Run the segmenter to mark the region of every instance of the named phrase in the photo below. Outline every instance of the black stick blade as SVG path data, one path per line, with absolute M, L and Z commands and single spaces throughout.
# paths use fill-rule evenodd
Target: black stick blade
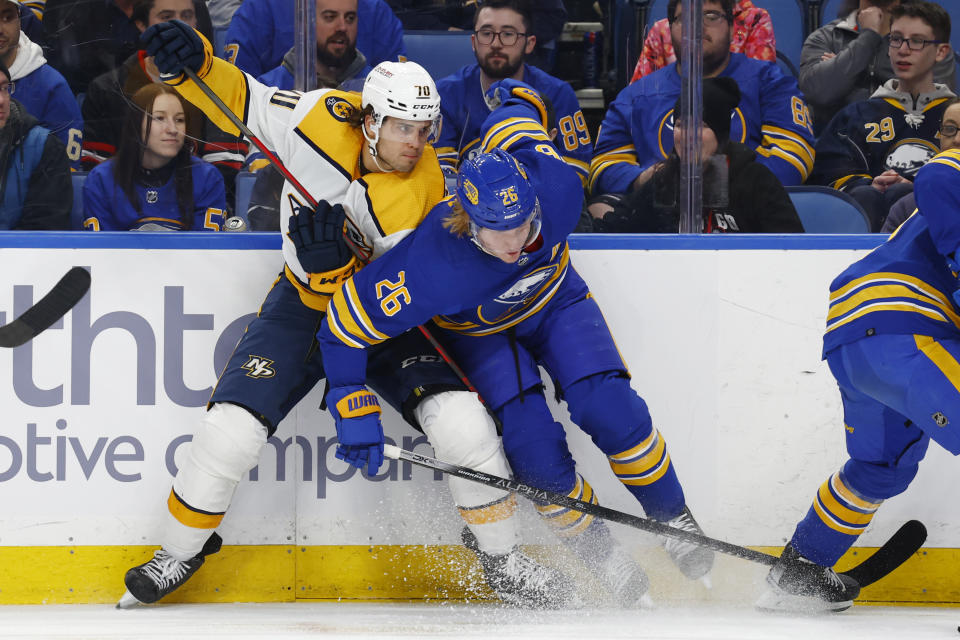
M 889 574 L 905 562 L 921 548 L 927 537 L 927 532 L 925 527 L 920 521 L 910 520 L 903 525 L 890 539 L 869 558 L 843 574 L 853 578 L 863 587 L 873 583 Z
M 69 311 L 89 290 L 91 279 L 90 273 L 82 267 L 73 267 L 61 278 L 51 291 L 13 322 L 0 327 L 0 347 L 9 348 L 21 346 L 49 327 Z

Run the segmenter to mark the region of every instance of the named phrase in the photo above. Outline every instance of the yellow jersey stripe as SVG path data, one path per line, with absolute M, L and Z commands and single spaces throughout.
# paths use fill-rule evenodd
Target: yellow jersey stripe
M 859 509 L 876 511 L 883 502 L 883 500 L 876 502 L 872 502 L 857 495 L 844 483 L 839 473 L 835 473 L 828 481 L 834 491 L 840 498 Z
M 950 352 L 945 349 L 942 345 L 931 337 L 915 335 L 914 337 L 917 347 L 941 372 L 954 387 L 960 393 L 960 365 Z
M 827 326 L 826 333 L 834 330 L 869 313 L 881 311 L 914 312 L 940 322 L 948 322 L 948 320 L 936 312 L 926 307 L 904 302 L 902 303 L 880 303 L 868 305 L 836 322 Z
M 817 499 L 813 503 L 814 510 L 820 518 L 822 522 L 832 529 L 838 532 L 850 535 L 859 536 L 864 530 L 864 528 L 855 528 L 847 526 L 838 521 L 825 511 L 824 506 L 823 508 Z
M 893 298 L 911 298 L 933 306 L 937 308 L 956 325 L 960 326 L 960 317 L 954 312 L 952 307 L 937 299 L 919 292 L 902 284 L 880 284 L 861 289 L 856 293 L 830 304 L 827 319 L 827 324 L 851 311 L 865 302 L 886 300 L 890 302 L 902 302 L 899 300 L 889 300 Z
M 353 334 L 349 333 L 342 325 L 339 316 L 337 305 L 337 300 L 343 300 L 339 290 L 332 300 L 333 304 L 328 305 L 326 319 L 331 332 L 342 342 L 352 347 L 362 349 L 366 347 L 365 341 L 359 341 L 353 338 Z
M 359 320 L 359 323 L 369 336 L 382 341 L 390 337 L 376 329 L 359 300 L 354 281 L 350 278 L 342 288 L 347 302 L 350 306 L 353 317 Z
M 171 490 L 167 503 L 168 509 L 171 515 L 179 522 L 188 527 L 199 529 L 213 529 L 219 526 L 224 516 L 224 513 L 212 513 L 195 510 L 187 505 Z
M 490 504 L 472 508 L 458 507 L 461 516 L 467 524 L 488 524 L 503 521 L 513 516 L 518 507 L 516 495 L 511 493 L 501 499 Z
M 857 174 L 853 174 L 845 176 L 835 181 L 829 185 L 832 188 L 838 190 L 842 190 L 845 185 L 855 179 L 860 178 L 865 178 L 870 179 L 873 177 L 868 174 L 864 173 Z
M 876 282 L 890 281 L 912 286 L 926 296 L 948 306 L 949 302 L 945 295 L 928 283 L 914 276 L 895 272 L 874 272 L 853 280 L 830 294 L 829 299 L 832 305 L 858 288 L 871 285 Z

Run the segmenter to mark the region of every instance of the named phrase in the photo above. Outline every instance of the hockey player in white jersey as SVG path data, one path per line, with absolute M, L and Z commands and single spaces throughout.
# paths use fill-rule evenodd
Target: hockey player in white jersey
M 303 93 L 266 87 L 232 65 L 214 57 L 209 42 L 185 24 L 173 21 L 152 26 L 141 38 L 167 81 L 225 131 L 237 133 L 235 126 L 182 71 L 189 67 L 283 162 L 319 203 L 315 211 L 286 183 L 281 197 L 281 229 L 290 229 L 283 239 L 285 266 L 220 377 L 197 433 L 179 460 L 160 539 L 162 546 L 150 561 L 129 570 L 124 578 L 128 591 L 120 605 L 157 601 L 184 583 L 221 544 L 216 530 L 243 475 L 257 463 L 260 451 L 286 414 L 326 375 L 314 337 L 332 294 L 349 276 L 407 236 L 444 195 L 443 177 L 431 142 L 439 122 L 439 98 L 430 75 L 416 63 L 381 63 L 368 76 L 361 96 L 331 89 Z M 494 423 L 478 400 L 441 360 L 421 357 L 434 351 L 419 333 L 411 332 L 385 343 L 366 369 L 370 386 L 427 436 L 439 458 L 499 475 L 509 473 Z M 561 573 L 538 564 L 518 550 L 515 495 L 453 478 L 450 490 L 477 543 L 487 581 L 504 601 L 528 606 L 552 606 L 566 602 L 571 582 Z M 337 432 L 340 444 L 349 447 L 356 434 Z M 370 461 L 370 474 L 377 472 L 383 459 Z M 248 365 L 257 358 L 256 376 Z

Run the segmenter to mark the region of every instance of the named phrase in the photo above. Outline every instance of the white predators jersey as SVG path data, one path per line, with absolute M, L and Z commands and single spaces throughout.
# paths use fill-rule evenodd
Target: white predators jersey
M 360 172 L 360 155 L 364 139 L 361 131 L 346 122 L 351 109 L 360 109 L 360 94 L 327 89 L 303 93 L 267 87 L 225 61 L 212 58 L 203 79 L 218 96 L 283 163 L 314 199 L 343 205 L 348 221 L 348 232 L 353 243 L 360 247 L 362 260 L 375 259 L 408 235 L 444 195 L 444 180 L 434 148 L 428 145 L 414 169 L 408 173 Z M 287 224 L 295 206 L 307 204 L 289 182 L 285 182 L 280 203 L 280 225 L 287 276 L 297 285 L 305 304 L 322 310 L 339 283 L 354 272 L 332 272 L 328 278 L 318 278 L 304 270 L 297 259 L 295 247 L 286 234 Z M 220 128 L 231 133 L 240 133 L 192 81 L 178 78 L 171 82 L 185 98 L 198 106 Z M 313 293 L 322 299 L 310 299 Z

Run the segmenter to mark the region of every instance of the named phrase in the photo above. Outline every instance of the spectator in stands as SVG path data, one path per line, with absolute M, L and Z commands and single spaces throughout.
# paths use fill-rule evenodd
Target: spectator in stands
M 219 29 L 226 29 L 229 25 L 234 14 L 242 4 L 243 0 L 207 0 L 207 5 L 213 27 Z M 216 51 L 215 55 L 222 55 L 222 52 Z
M 16 89 L 15 99 L 45 127 L 57 135 L 65 145 L 68 158 L 75 167 L 79 167 L 83 125 L 79 106 L 63 76 L 46 61 L 40 46 L 30 40 L 20 27 L 20 2 L 16 0 L 0 0 L 0 56 L 10 73 Z
M 338 88 L 349 91 L 362 91 L 364 78 L 371 68 L 362 52 L 357 50 L 356 44 L 359 25 L 358 14 L 358 0 L 316 0 L 316 68 L 317 88 Z M 263 84 L 289 90 L 294 88 L 295 51 L 292 47 L 284 57 L 280 65 L 257 78 Z
M 464 30 L 473 29 L 476 21 L 476 11 L 482 0 L 457 0 L 445 2 L 441 0 L 386 0 L 403 25 L 404 30 Z M 552 68 L 556 55 L 556 47 L 567 19 L 567 11 L 562 0 L 524 0 L 532 22 L 531 32 L 535 37 L 535 47 L 526 57 L 527 64 L 532 65 L 549 72 Z
M 222 176 L 212 165 L 193 156 L 185 143 L 188 116 L 184 108 L 184 102 L 171 86 L 154 82 L 138 90 L 133 96 L 127 110 L 121 142 L 116 156 L 94 168 L 85 181 L 83 194 L 84 228 L 91 230 L 149 230 L 153 231 L 220 230 L 225 216 L 226 198 Z
M 766 61 L 776 61 L 776 44 L 772 21 L 767 10 L 755 6 L 751 0 L 736 0 L 734 7 L 733 27 L 731 36 L 730 51 L 734 53 L 742 53 L 751 58 Z M 676 62 L 676 54 L 672 42 L 670 21 L 664 18 L 656 21 L 647 34 L 631 80 L 632 82 L 670 64 Z
M 939 145 L 941 151 L 960 148 L 960 98 L 954 97 L 947 102 L 939 132 Z M 891 208 L 881 230 L 885 234 L 893 233 L 916 209 L 916 200 L 912 191 L 896 202 Z
M 896 201 L 913 190 L 912 178 L 922 165 L 939 152 L 937 141 L 939 125 L 948 100 L 955 95 L 944 85 L 934 83 L 934 67 L 950 53 L 950 18 L 944 9 L 935 3 L 917 0 L 894 7 L 890 10 L 892 21 L 888 47 L 889 55 L 896 77 L 886 82 L 869 99 L 846 106 L 831 120 L 816 144 L 816 160 L 810 182 L 844 191 L 857 200 L 870 217 L 872 230 L 879 233 L 890 208 Z
M 834 115 L 846 105 L 868 99 L 879 87 L 894 77 L 887 50 L 892 10 L 901 0 L 849 0 L 843 5 L 840 17 L 810 34 L 803 45 L 799 74 L 799 85 L 812 111 L 815 134 L 819 135 Z M 946 84 L 951 90 L 955 89 L 955 63 L 952 49 L 947 57 L 937 63 L 934 70 L 934 78 L 937 83 Z
M 72 187 L 69 167 L 63 143 L 42 125 L 19 103 L 11 98 L 14 87 L 9 70 L 0 59 L 0 230 L 70 230 L 70 214 L 72 207 Z
M 808 111 L 793 77 L 784 75 L 776 65 L 751 59 L 729 51 L 733 0 L 705 0 L 703 4 L 703 77 L 732 77 L 739 86 L 741 97 L 731 129 L 731 139 L 757 151 L 759 163 L 768 167 L 784 186 L 800 184 L 806 179 L 814 163 L 813 134 L 808 121 Z M 678 63 L 674 63 L 626 87 L 609 107 L 600 129 L 590 170 L 589 186 L 594 197 L 610 193 L 628 193 L 640 187 L 644 181 L 640 176 L 655 164 L 666 159 L 673 146 L 673 106 L 681 91 Z M 674 48 L 679 50 L 681 5 L 679 0 L 670 0 L 668 7 Z
M 769 169 L 758 162 L 756 153 L 745 145 L 729 140 L 731 115 L 741 100 L 737 82 L 731 78 L 721 77 L 703 79 L 703 123 L 700 128 L 703 168 L 703 223 L 701 231 L 705 233 L 782 233 L 803 232 L 802 224 L 785 189 Z M 676 125 L 673 132 L 676 144 L 667 159 L 652 166 L 653 171 L 645 173 L 642 185 L 627 197 L 612 201 L 613 206 L 592 208 L 593 228 L 582 230 L 607 233 L 675 233 L 679 230 L 680 212 L 682 205 L 680 182 L 681 138 L 687 128 Z M 674 112 L 678 112 L 680 104 L 679 98 L 674 106 Z
M 449 183 L 455 182 L 456 170 L 460 162 L 481 151 L 480 127 L 495 105 L 486 104 L 484 94 L 493 82 L 508 78 L 528 84 L 551 102 L 556 112 L 559 133 L 556 145 L 566 162 L 576 168 L 582 180 L 586 180 L 592 151 L 591 138 L 577 99 L 569 84 L 525 63 L 526 56 L 533 51 L 537 38 L 531 34 L 531 15 L 521 0 L 481 0 L 471 39 L 477 62 L 437 82 L 437 89 L 441 97 L 443 125 L 435 148 Z
M 123 124 L 131 97 L 141 88 L 159 80 L 159 72 L 152 60 L 143 50 L 133 53 L 119 68 L 100 75 L 90 83 L 82 108 L 84 131 L 82 164 L 85 170 L 89 170 L 116 154 L 120 142 Z M 186 133 L 189 148 L 201 158 L 215 165 L 221 173 L 228 193 L 233 194 L 236 174 L 243 165 L 249 145 L 240 137 L 227 134 L 217 127 L 194 105 L 186 104 L 189 126 Z M 177 19 L 197 28 L 197 17 L 192 0 L 135 0 L 132 16 L 140 33 L 153 24 Z
M 88 84 L 97 76 L 118 67 L 138 49 L 139 31 L 132 16 L 135 0 L 47 0 L 43 23 L 49 49 L 47 58 L 51 65 L 63 74 L 75 94 L 86 92 Z M 204 0 L 192 0 L 198 28 L 208 39 L 212 39 L 212 25 Z
M 242 70 L 256 77 L 280 65 L 284 56 L 294 44 L 294 0 L 245 0 L 234 15 L 227 33 L 224 57 Z M 359 24 L 356 48 L 363 52 L 371 67 L 383 61 L 395 61 L 405 53 L 402 36 L 404 31 L 401 24 L 384 0 L 358 0 L 358 20 Z

